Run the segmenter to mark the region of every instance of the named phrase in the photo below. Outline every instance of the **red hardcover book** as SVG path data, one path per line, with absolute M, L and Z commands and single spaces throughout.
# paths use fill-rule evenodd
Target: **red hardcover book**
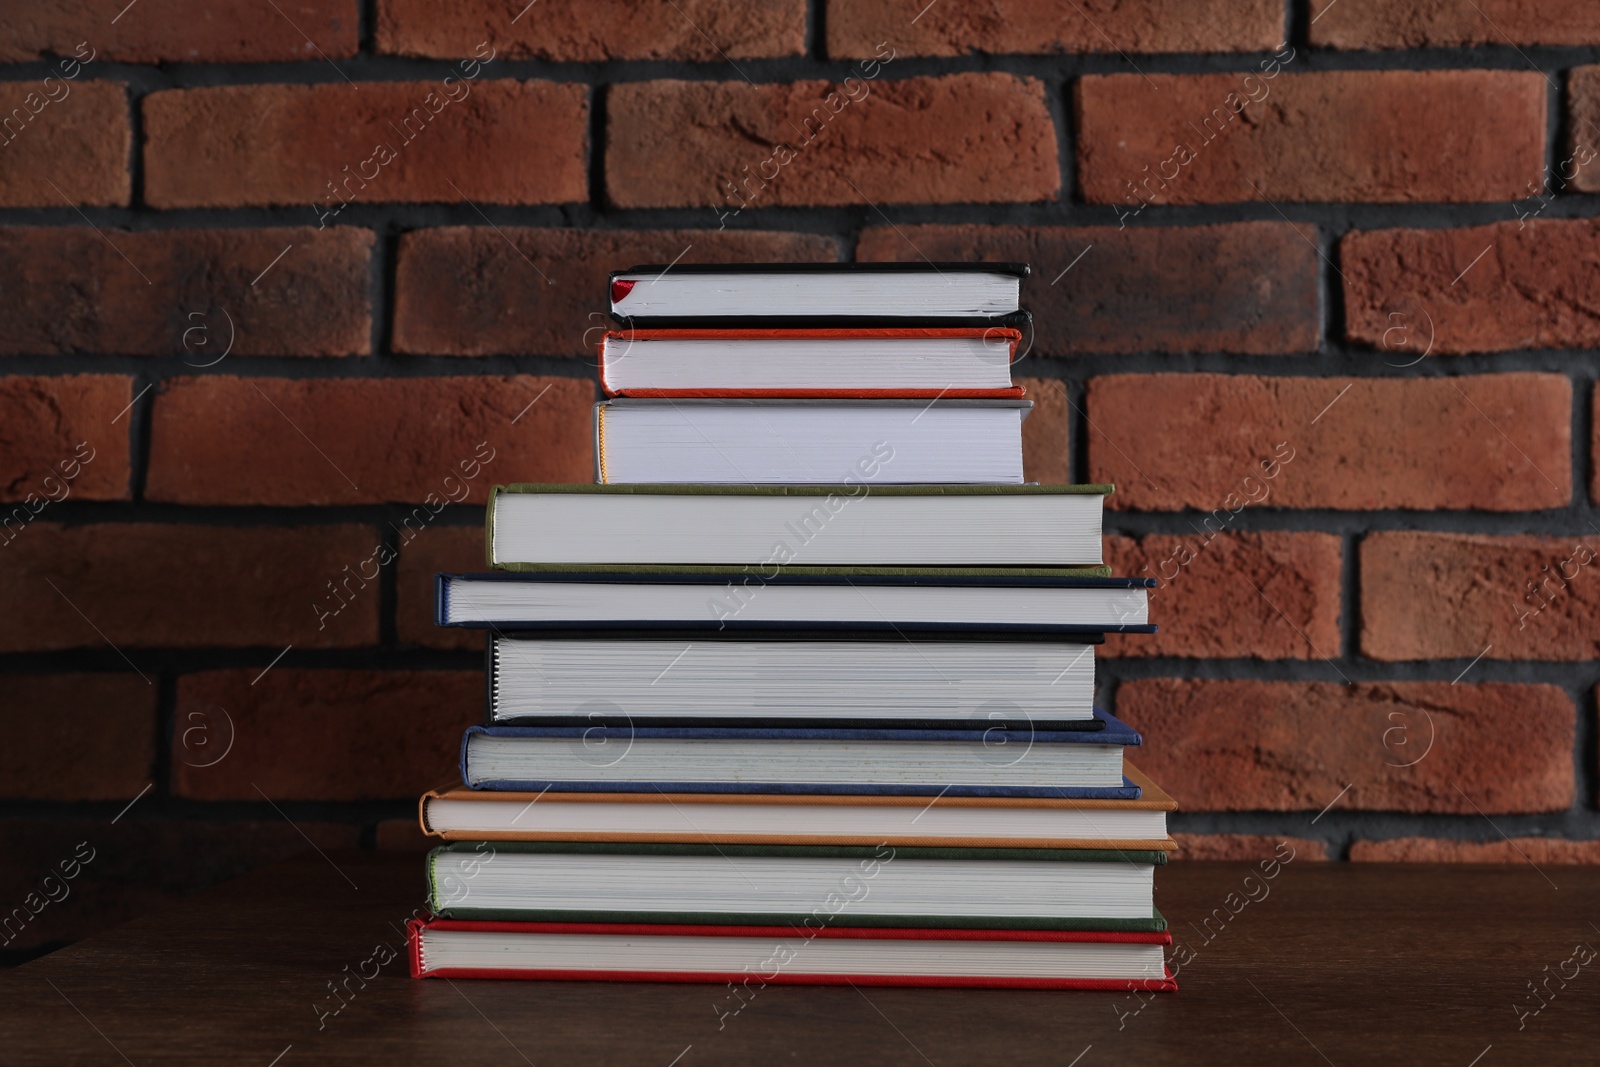
M 837 985 L 1174 991 L 1178 987 L 1164 964 L 1164 949 L 1172 943 L 1168 933 L 860 927 L 827 925 L 825 913 L 815 926 L 733 926 L 606 923 L 507 922 L 412 919 L 406 924 L 412 977 L 814 985 Z
M 599 345 L 601 380 L 607 395 L 646 398 L 1016 399 L 1025 391 L 1011 383 L 1010 370 L 1023 334 L 1014 327 L 985 327 L 762 329 L 632 329 L 607 333 Z

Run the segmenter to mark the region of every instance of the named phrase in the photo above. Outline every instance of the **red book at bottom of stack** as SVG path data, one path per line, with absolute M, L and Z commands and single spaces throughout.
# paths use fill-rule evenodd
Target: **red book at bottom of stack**
M 474 921 L 438 919 L 408 922 L 411 974 L 416 977 L 672 982 L 1128 990 L 1176 990 L 1176 984 L 1165 968 L 1164 949 L 1172 943 L 1168 933 L 1018 930 L 704 925 Z

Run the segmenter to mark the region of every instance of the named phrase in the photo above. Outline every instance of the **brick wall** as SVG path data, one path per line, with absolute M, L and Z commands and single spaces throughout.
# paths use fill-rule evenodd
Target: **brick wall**
M 411 847 L 414 795 L 448 777 L 457 731 L 480 713 L 477 642 L 430 626 L 428 575 L 481 559 L 480 505 L 494 480 L 588 480 L 594 339 L 606 270 L 642 261 L 1005 258 L 1034 264 L 1025 299 L 1039 320 L 1021 373 L 1039 404 L 1026 436 L 1032 477 L 1117 482 L 1106 550 L 1119 569 L 1166 579 L 1153 604 L 1161 635 L 1107 644 L 1101 697 L 1148 736 L 1140 761 L 1184 803 L 1176 824 L 1190 856 L 1248 855 L 1287 835 L 1327 858 L 1599 862 L 1593 707 L 1600 614 L 1595 344 L 1600 340 L 1600 162 L 1600 13 L 1582 2 L 1394 5 L 1373 0 L 1092 0 L 964 5 L 951 0 L 643 0 L 284 0 L 272 5 L 66 0 L 0 12 L 0 498 L 0 669 L 5 676 L 1 909 L 22 904 L 52 869 L 95 856 L 0 949 L 14 959 L 305 846 Z

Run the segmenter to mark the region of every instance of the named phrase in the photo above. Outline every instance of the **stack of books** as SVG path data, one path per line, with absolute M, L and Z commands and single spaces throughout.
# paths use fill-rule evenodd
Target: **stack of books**
M 1011 381 L 1025 265 L 949 264 L 641 268 L 613 274 L 608 295 L 621 328 L 601 345 L 603 401 L 595 407 L 599 484 L 497 486 L 488 507 L 488 574 L 438 576 L 438 623 L 487 629 L 487 724 L 467 730 L 458 785 L 421 799 L 423 831 L 447 841 L 427 859 L 431 918 L 412 922 L 413 975 L 730 983 L 729 1014 L 758 986 L 783 982 L 1169 990 L 1166 924 L 1153 903 L 1153 873 L 1173 847 L 1165 826 L 1172 801 L 1124 760 L 1138 733 L 1094 706 L 1094 648 L 1106 632 L 1148 632 L 1146 579 L 1112 578 L 1100 555 L 1105 486 L 1023 485 L 1021 425 L 1030 405 Z

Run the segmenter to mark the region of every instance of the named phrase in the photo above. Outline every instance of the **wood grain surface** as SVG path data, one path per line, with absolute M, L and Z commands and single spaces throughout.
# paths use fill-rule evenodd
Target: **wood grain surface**
M 1267 880 L 1255 864 L 1182 862 L 1157 872 L 1157 901 L 1172 922 L 1180 992 L 1139 996 L 1101 993 L 769 987 L 736 1002 L 725 986 L 413 980 L 407 976 L 400 926 L 423 901 L 420 855 L 313 852 L 0 975 L 0 1060 L 7 1064 L 440 1064 L 504 1065 L 617 1064 L 689 1067 L 711 1063 L 1104 1065 L 1109 1064 L 1446 1064 L 1460 1067 L 1595 1062 L 1600 1026 L 1600 870 L 1568 867 L 1447 867 L 1288 863 Z

